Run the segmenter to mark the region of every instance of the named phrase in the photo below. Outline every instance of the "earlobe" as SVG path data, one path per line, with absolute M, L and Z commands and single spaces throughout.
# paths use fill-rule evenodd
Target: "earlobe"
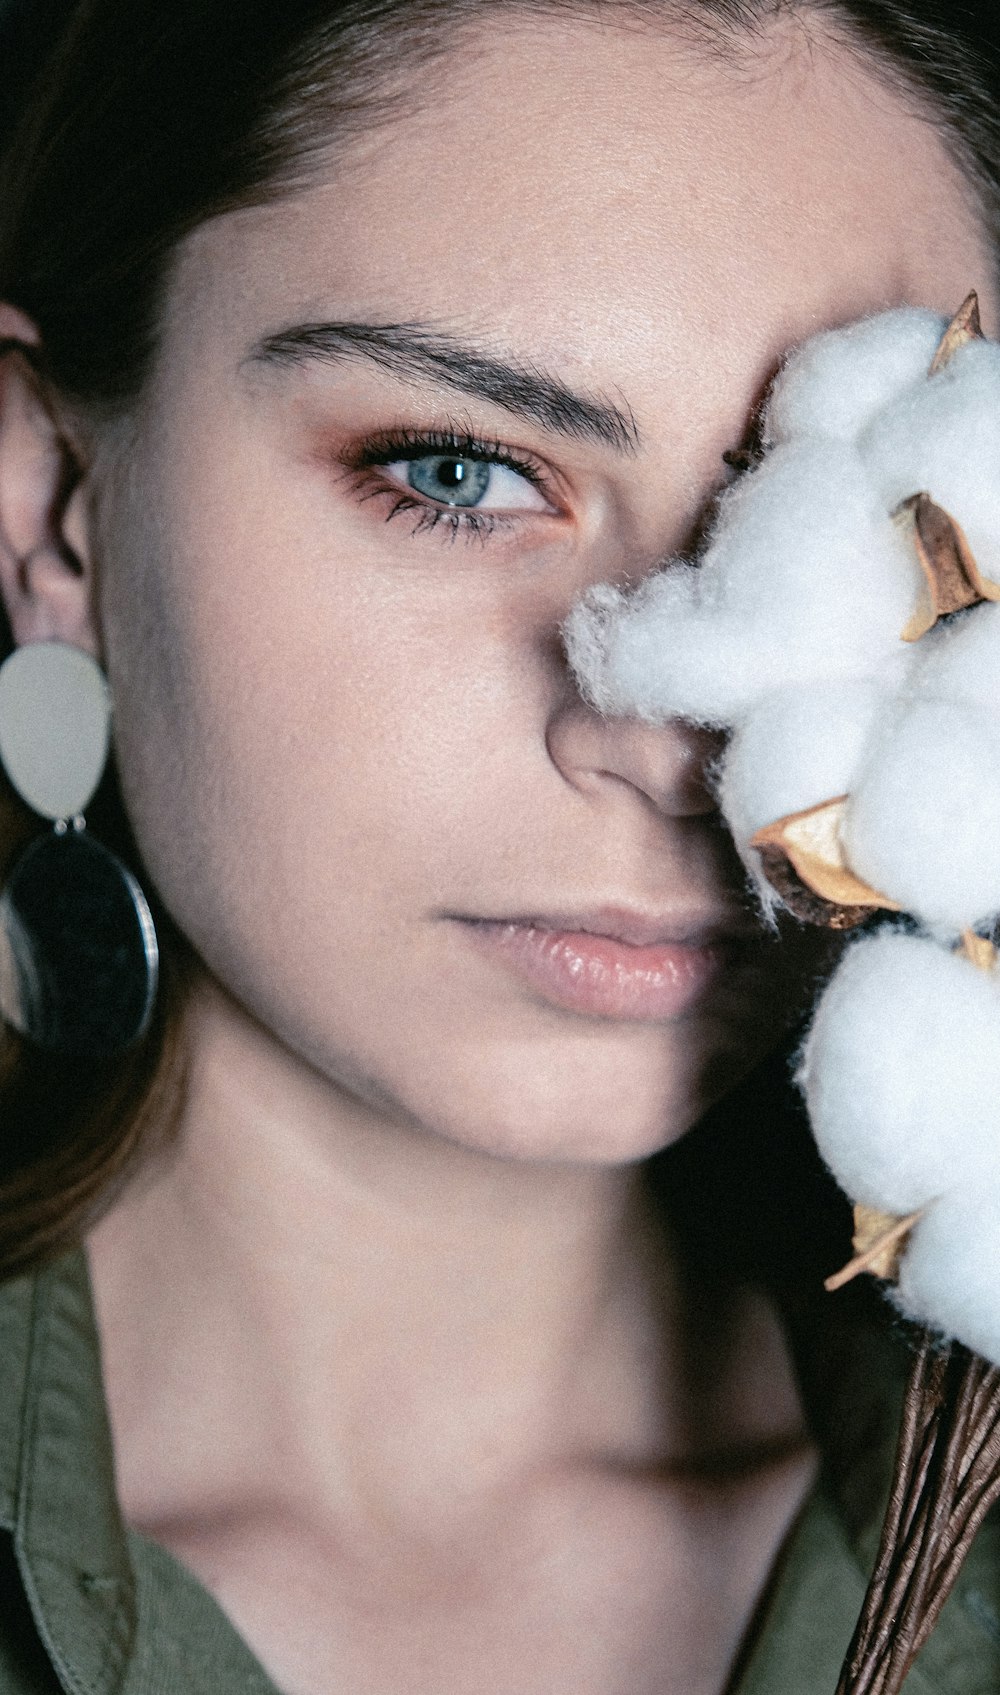
M 16 309 L 0 304 L 0 590 L 16 643 L 22 644 L 51 639 L 70 643 L 96 655 L 97 643 L 92 613 L 92 591 L 88 531 L 79 463 L 59 423 L 44 382 L 32 358 L 39 341 L 33 325 Z

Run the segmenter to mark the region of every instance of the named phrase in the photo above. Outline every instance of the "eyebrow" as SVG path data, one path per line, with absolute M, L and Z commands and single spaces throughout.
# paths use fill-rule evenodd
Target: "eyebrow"
M 360 357 L 406 379 L 430 379 L 494 403 L 508 411 L 565 436 L 594 441 L 621 453 L 634 453 L 641 438 L 633 415 L 600 396 L 578 393 L 530 361 L 497 358 L 465 340 L 417 323 L 373 324 L 349 321 L 300 324 L 267 336 L 255 345 L 249 358 L 256 363 L 291 366 L 317 360 L 333 364 Z

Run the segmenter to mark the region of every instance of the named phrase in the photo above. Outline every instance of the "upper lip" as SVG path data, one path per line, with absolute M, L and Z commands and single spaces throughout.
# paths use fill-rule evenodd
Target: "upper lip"
M 708 914 L 677 910 L 661 914 L 652 914 L 625 907 L 602 906 L 561 912 L 535 911 L 470 921 L 530 928 L 553 932 L 586 933 L 638 947 L 669 945 L 707 946 L 712 943 L 759 934 L 761 929 L 748 912 L 735 909 Z

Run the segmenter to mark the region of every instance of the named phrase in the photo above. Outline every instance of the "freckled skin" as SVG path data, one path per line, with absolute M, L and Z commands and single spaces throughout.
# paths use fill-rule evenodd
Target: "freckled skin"
M 718 1690 L 812 1470 L 791 1370 L 775 1317 L 739 1302 L 692 1316 L 667 1243 L 651 1241 L 632 1173 L 636 1159 L 677 1138 L 773 1041 L 802 987 L 790 947 L 676 1020 L 635 1023 L 557 1008 L 475 948 L 448 914 L 485 918 L 606 905 L 707 912 L 731 900 L 732 862 L 702 784 L 707 744 L 685 728 L 601 722 L 574 694 L 559 648 L 560 621 L 590 583 L 635 580 L 688 541 L 783 351 L 816 330 L 905 300 L 949 312 L 977 285 L 992 316 L 991 263 L 967 195 L 934 131 L 844 50 L 790 28 L 721 62 L 661 34 L 553 20 L 485 25 L 462 40 L 422 112 L 363 142 L 290 198 L 212 222 L 187 239 L 171 283 L 159 362 L 102 499 L 99 536 L 71 509 L 76 550 L 97 574 L 97 622 L 78 637 L 100 646 L 113 684 L 123 791 L 152 880 L 203 963 L 187 1016 L 192 1083 L 177 1145 L 118 1204 L 89 1242 L 126 1516 L 189 1561 L 288 1690 L 347 1688 L 406 1695 L 480 1688 L 510 1695 L 708 1695 Z M 254 342 L 295 322 L 346 318 L 433 324 L 539 366 L 631 410 L 641 443 L 631 456 L 558 436 L 439 384 L 412 384 L 362 363 L 282 371 L 247 361 Z M 552 494 L 486 543 L 415 527 L 342 464 L 376 430 L 443 428 L 450 418 L 541 464 Z M 704 1452 L 782 1443 L 788 1458 L 712 1495 L 663 1483 L 663 1466 Z

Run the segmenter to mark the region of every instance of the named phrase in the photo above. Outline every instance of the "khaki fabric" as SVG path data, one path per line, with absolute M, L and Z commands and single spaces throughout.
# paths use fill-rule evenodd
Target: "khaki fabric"
M 220 1609 L 195 1579 L 166 1553 L 123 1527 L 117 1505 L 94 1319 L 84 1256 L 75 1252 L 44 1271 L 0 1288 L 0 1695 L 275 1695 L 274 1686 Z M 857 1447 L 852 1464 L 831 1461 L 788 1539 L 755 1627 L 752 1646 L 730 1695 L 831 1695 L 864 1593 L 866 1564 L 874 1551 L 891 1448 L 885 1444 L 897 1385 L 887 1362 L 882 1403 L 891 1413 L 870 1427 L 878 1435 Z M 1000 1526 L 990 1521 L 981 1534 L 934 1637 L 907 1683 L 907 1695 L 997 1695 L 1000 1690 Z M 865 1360 L 865 1378 L 879 1399 L 877 1355 Z

